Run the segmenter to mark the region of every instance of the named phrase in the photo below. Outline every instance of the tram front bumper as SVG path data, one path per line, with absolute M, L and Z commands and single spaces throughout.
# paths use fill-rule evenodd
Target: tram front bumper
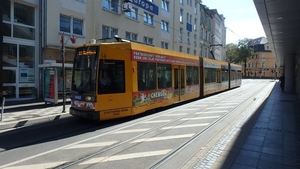
M 91 111 L 86 111 L 78 110 L 74 108 L 71 107 L 69 111 L 70 114 L 76 117 L 87 119 L 94 120 L 100 120 L 100 114 L 99 112 Z

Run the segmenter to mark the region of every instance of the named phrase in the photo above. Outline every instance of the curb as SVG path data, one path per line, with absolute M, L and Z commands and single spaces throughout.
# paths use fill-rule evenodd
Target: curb
M 69 117 L 74 117 L 68 113 L 61 113 L 59 114 L 52 115 L 41 117 L 31 118 L 14 121 L 8 122 L 0 122 L 0 133 L 2 130 L 15 129 L 30 126 L 32 126 L 38 124 L 46 123 L 51 122 L 56 122 L 60 120 L 66 119 Z

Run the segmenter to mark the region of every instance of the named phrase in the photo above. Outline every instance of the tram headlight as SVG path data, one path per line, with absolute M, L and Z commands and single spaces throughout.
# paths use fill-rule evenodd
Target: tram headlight
M 90 101 L 88 102 L 95 101 L 95 97 L 91 96 L 86 96 L 85 99 L 85 101 Z

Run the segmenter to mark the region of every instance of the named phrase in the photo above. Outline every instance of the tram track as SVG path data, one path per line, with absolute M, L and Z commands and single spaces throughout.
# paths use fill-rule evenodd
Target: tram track
M 162 158 L 153 164 L 152 164 L 150 168 L 158 168 L 166 162 L 171 158 L 177 154 L 183 149 L 190 144 L 192 144 L 195 139 L 199 137 L 221 121 L 233 111 L 247 101 L 255 99 L 255 94 L 262 91 L 264 87 L 259 90 L 254 90 L 258 87 L 251 85 L 245 85 L 242 87 L 234 89 L 229 92 L 227 91 L 213 96 L 207 97 L 203 99 L 198 100 L 167 110 L 163 112 L 158 112 L 152 115 L 142 117 L 141 119 L 135 119 L 134 121 L 130 121 L 119 128 L 115 129 L 113 127 L 102 132 L 102 134 L 83 140 L 75 142 L 65 146 L 59 147 L 48 152 L 44 152 L 33 157 L 20 160 L 18 162 L 23 162 L 27 160 L 30 160 L 36 157 L 44 156 L 48 153 L 52 153 L 61 150 L 70 146 L 82 143 L 91 140 L 95 138 L 103 137 L 110 134 L 114 132 L 121 131 L 126 129 L 152 120 L 159 119 L 167 114 L 171 115 L 179 109 L 186 109 L 191 108 L 192 111 L 162 124 L 152 128 L 146 131 L 126 139 L 122 141 L 122 140 L 112 145 L 108 146 L 84 156 L 85 157 L 77 157 L 77 159 L 70 161 L 53 168 L 71 168 L 76 166 L 76 165 L 93 158 L 102 154 L 107 153 L 111 150 L 119 148 L 137 139 L 141 138 L 146 135 L 151 133 L 155 133 L 154 137 L 159 134 L 160 134 L 166 131 L 158 131 L 162 128 L 175 123 L 180 122 L 176 125 L 183 123 L 182 119 L 193 116 L 196 116 L 196 113 L 200 111 L 204 112 L 207 111 L 212 111 L 207 108 L 216 107 L 224 103 L 225 103 L 224 98 L 228 101 L 236 99 L 241 98 L 240 100 L 244 100 L 241 104 L 236 105 L 217 119 L 211 123 L 203 129 L 187 140 L 182 144 L 174 149 Z M 243 95 L 249 93 L 253 93 L 247 99 L 243 98 Z M 11 163 L 3 166 L 10 166 L 18 163 Z M 192 110 L 194 106 L 199 108 L 196 110 Z M 199 107 L 200 103 L 206 106 Z M 129 145 L 133 147 L 137 145 Z
M 155 163 L 150 167 L 148 168 L 152 169 L 156 169 L 160 167 L 162 165 L 168 160 L 179 153 L 186 147 L 194 142 L 194 140 L 198 138 L 218 123 L 223 119 L 227 117 L 227 116 L 233 112 L 242 105 L 249 101 L 250 100 L 254 100 L 251 98 L 257 98 L 253 96 L 257 95 L 257 93 L 256 93 L 254 93 L 254 94 L 250 96 L 245 100 L 239 104 L 237 105 L 229 111 L 213 122 L 209 124 L 209 125 L 199 132 L 189 139 L 184 143 L 180 146 L 171 152 L 160 160 Z M 266 89 L 262 88 L 259 90 L 259 94 L 260 93 L 264 90 Z
M 187 114 L 177 118 L 162 125 L 158 126 L 140 134 L 128 139 L 101 150 L 89 155 L 69 163 L 56 167 L 54 168 L 61 169 L 68 168 L 78 164 L 102 154 L 103 153 L 123 145 L 139 138 L 153 132 L 157 131 L 162 128 L 180 120 L 187 117 L 196 114 L 194 113 L 199 111 L 198 109 L 197 111 L 193 111 Z M 242 105 L 246 102 L 253 99 L 257 92 L 254 92 L 254 93 L 242 102 L 239 104 L 235 106 L 216 120 L 211 123 L 202 130 L 196 134 L 179 147 L 175 149 L 167 155 L 157 162 L 150 167 L 148 167 L 152 169 L 157 168 L 160 166 L 169 159 L 176 155 L 176 154 L 180 153 L 180 151 L 190 144 L 192 144 L 194 140 L 201 136 L 202 134 L 206 132 L 223 119 L 227 117 L 229 114 Z M 251 93 L 253 88 L 255 88 L 255 86 L 251 86 L 250 88 L 238 88 L 236 89 L 241 89 L 243 90 L 238 92 L 240 93 L 249 92 Z M 227 96 L 227 99 L 232 100 L 230 99 L 236 98 L 237 95 L 238 94 L 234 93 L 229 96 Z M 196 102 L 185 104 L 187 105 L 180 106 L 181 109 L 197 103 L 197 100 Z M 177 111 L 175 110 L 168 110 L 163 114 L 169 114 Z M 217 104 L 213 103 L 205 107 L 201 109 L 203 109 L 217 105 Z M 154 117 L 149 119 L 143 120 L 147 121 L 158 117 Z M 262 91 L 264 87 L 259 90 L 260 93 Z

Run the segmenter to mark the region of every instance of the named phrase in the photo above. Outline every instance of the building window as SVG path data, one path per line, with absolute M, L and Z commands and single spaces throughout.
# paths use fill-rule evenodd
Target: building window
M 60 31 L 63 32 L 72 34 L 83 35 L 83 20 L 75 18 L 69 17 L 71 16 L 60 15 Z
M 265 68 L 266 66 L 266 62 L 264 61 L 262 61 L 262 68 Z
M 169 32 L 169 23 L 163 20 L 161 22 L 161 30 L 163 30 Z
M 179 0 L 181 5 L 182 3 L 183 5 L 183 0 Z
M 189 13 L 187 13 L 187 18 L 186 19 L 188 24 L 189 22 Z
M 74 18 L 73 19 L 73 34 L 82 35 L 83 34 L 82 30 L 83 26 L 83 20 L 78 19 Z
M 138 37 L 138 35 L 131 32 L 127 32 L 126 30 L 125 35 L 125 39 L 132 41 L 137 41 Z
M 200 57 L 203 57 L 203 46 L 201 46 L 200 49 L 200 55 L 199 53 Z
M 144 23 L 149 25 L 153 26 L 153 15 L 150 14 L 145 12 L 144 15 Z
M 194 24 L 194 29 L 196 32 L 197 28 L 197 19 L 195 17 Z
M 197 45 L 197 35 L 195 33 L 194 38 L 194 47 L 198 46 Z
M 196 15 L 198 10 L 197 7 L 197 2 L 195 2 L 194 12 Z
M 136 20 L 138 20 L 138 14 L 137 16 L 138 12 L 138 9 L 133 7 L 131 11 L 132 12 L 126 12 L 125 15 L 126 17 Z
M 168 49 L 168 43 L 164 42 L 161 42 L 161 48 Z
M 187 54 L 190 54 L 190 48 L 187 48 Z
M 183 40 L 183 28 L 180 28 L 179 36 L 180 40 L 181 43 Z
M 202 27 L 201 29 L 200 36 L 201 39 L 203 39 L 203 35 L 204 31 Z
M 119 0 L 103 0 L 102 2 L 102 6 L 103 8 L 108 10 L 112 12 L 119 13 L 119 7 L 120 5 Z
M 118 29 L 106 26 L 103 25 L 102 28 L 102 38 L 111 38 L 115 36 L 116 35 L 118 35 Z
M 198 54 L 197 53 L 197 50 L 194 50 L 194 55 Z
M 35 40 L 35 11 L 34 7 L 32 7 L 15 2 L 13 3 L 10 1 L 6 0 L 4 1 L 3 2 L 3 14 L 2 12 L 3 20 L 3 25 L 2 23 L 3 31 L 3 36 L 5 36 L 19 38 L 30 40 Z M 11 10 L 13 10 L 13 16 L 11 16 Z
M 183 21 L 183 9 L 180 9 L 180 18 L 179 19 L 182 24 Z
M 187 43 L 190 44 L 190 32 L 187 32 Z
M 153 45 L 153 39 L 148 37 L 144 37 L 143 40 L 144 43 L 149 45 Z
M 181 46 L 179 46 L 179 52 L 182 52 L 183 50 L 182 51 L 183 47 Z
M 162 0 L 162 4 L 160 5 L 162 5 L 162 9 L 167 10 L 165 11 L 169 11 L 169 1 L 165 0 Z

